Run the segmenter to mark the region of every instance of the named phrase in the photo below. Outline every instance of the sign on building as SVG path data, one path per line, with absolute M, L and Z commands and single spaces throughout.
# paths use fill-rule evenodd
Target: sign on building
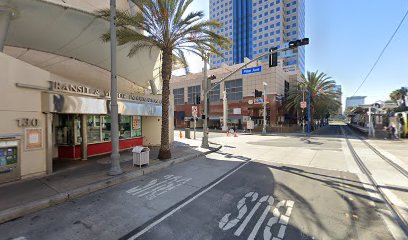
M 241 114 L 241 108 L 234 108 L 233 110 L 233 114 Z

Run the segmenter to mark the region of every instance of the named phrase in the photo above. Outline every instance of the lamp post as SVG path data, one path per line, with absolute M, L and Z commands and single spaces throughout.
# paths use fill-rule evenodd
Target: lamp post
M 120 166 L 119 141 L 118 111 L 117 94 L 117 86 L 116 63 L 116 10 L 116 0 L 110 0 L 110 29 L 111 61 L 111 142 L 112 146 L 111 161 L 111 167 L 107 175 L 118 175 L 123 172 Z
M 266 92 L 266 88 L 267 84 L 266 82 L 263 82 L 263 91 L 264 95 L 263 102 L 263 126 L 262 135 L 266 135 L 266 98 L 267 100 L 266 94 L 267 96 Z

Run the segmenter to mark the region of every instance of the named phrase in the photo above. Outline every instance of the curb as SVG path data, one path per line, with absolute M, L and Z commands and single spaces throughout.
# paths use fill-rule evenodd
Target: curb
M 68 191 L 64 192 L 42 199 L 34 201 L 15 207 L 0 211 L 0 224 L 20 218 L 26 215 L 52 206 L 57 205 L 88 194 L 94 192 L 132 180 L 140 176 L 155 172 L 164 169 L 182 162 L 194 159 L 220 150 L 222 147 L 221 145 L 203 153 L 192 154 L 179 158 L 173 159 L 154 165 L 152 165 L 145 169 L 133 172 L 131 172 L 104 180 Z

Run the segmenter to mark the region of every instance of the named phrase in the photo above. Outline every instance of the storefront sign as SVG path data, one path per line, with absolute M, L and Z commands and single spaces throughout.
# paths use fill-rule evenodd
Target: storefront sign
M 29 150 L 42 149 L 43 145 L 43 141 L 42 139 L 43 137 L 41 128 L 26 128 L 25 131 L 25 150 Z
M 66 92 L 79 94 L 95 96 L 100 97 L 110 98 L 111 94 L 108 90 L 93 89 L 82 85 L 65 83 L 50 81 L 50 91 Z M 156 103 L 161 104 L 162 101 L 160 99 L 156 99 L 143 96 L 140 96 L 132 94 L 118 93 L 118 96 L 117 94 L 118 99 L 123 99 L 132 100 L 150 103 Z
M 16 119 L 18 127 L 38 127 L 39 125 L 39 119 L 33 118 L 34 119 L 26 118 L 18 118 L 20 119 Z

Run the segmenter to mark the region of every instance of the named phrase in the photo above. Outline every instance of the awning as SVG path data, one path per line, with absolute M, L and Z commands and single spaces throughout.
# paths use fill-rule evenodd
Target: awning
M 101 68 L 110 71 L 110 44 L 102 42 L 100 38 L 102 33 L 109 31 L 109 22 L 97 17 L 92 13 L 40 0 L 12 0 L 9 4 L 18 11 L 18 17 L 11 21 L 6 41 L 6 45 L 15 47 L 31 49 L 56 55 L 75 59 Z M 159 49 L 153 49 L 152 53 L 148 50 L 138 52 L 137 55 L 131 58 L 127 57 L 130 47 L 129 45 L 117 47 L 117 71 L 118 75 L 141 86 L 148 86 L 148 81 L 156 78 L 159 73 Z M 50 64 L 60 64 L 52 59 L 47 63 L 32 64 L 39 67 Z

